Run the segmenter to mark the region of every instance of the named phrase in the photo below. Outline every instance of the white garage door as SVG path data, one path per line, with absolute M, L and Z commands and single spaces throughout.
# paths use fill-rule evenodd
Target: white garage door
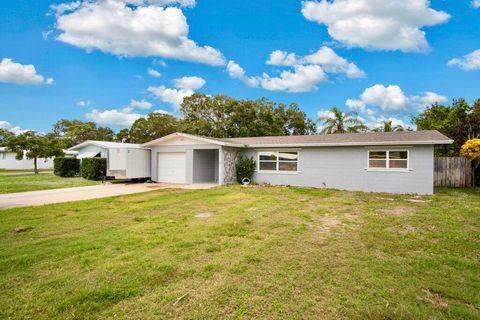
M 158 153 L 158 182 L 177 183 L 186 183 L 186 172 L 185 174 L 186 160 L 185 153 Z

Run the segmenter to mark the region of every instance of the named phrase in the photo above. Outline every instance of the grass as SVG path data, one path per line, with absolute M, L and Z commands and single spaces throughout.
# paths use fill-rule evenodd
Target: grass
M 43 173 L 41 174 L 32 174 L 10 175 L 0 175 L 0 194 L 19 192 L 52 189 L 74 187 L 85 186 L 98 184 L 101 182 L 86 180 L 78 177 L 72 178 L 64 178 L 56 176 L 52 174 Z
M 5 210 L 0 213 L 0 318 L 15 319 L 35 318 L 54 319 L 222 319 L 226 318 L 271 319 L 480 319 L 480 192 L 468 190 L 440 189 L 435 196 L 419 197 L 345 192 L 329 190 L 276 187 L 234 187 L 203 190 L 160 190 L 142 194 L 73 203 Z

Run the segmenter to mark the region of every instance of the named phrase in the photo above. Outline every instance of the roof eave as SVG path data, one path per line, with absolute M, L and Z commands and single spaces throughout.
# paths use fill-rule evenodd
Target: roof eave
M 245 147 L 252 148 L 269 148 L 274 147 L 278 148 L 283 147 L 332 147 L 365 146 L 373 146 L 408 145 L 429 145 L 452 144 L 454 140 L 432 140 L 430 141 L 399 141 L 365 142 L 356 142 L 334 143 L 297 143 L 275 144 L 250 144 Z
M 245 145 L 227 142 L 222 141 L 194 135 L 192 135 L 184 133 L 177 132 L 171 134 L 149 142 L 145 143 L 140 146 L 145 147 L 150 147 L 159 145 L 163 142 L 167 141 L 177 136 L 183 137 L 195 140 L 206 142 L 217 145 L 231 147 L 245 147 Z

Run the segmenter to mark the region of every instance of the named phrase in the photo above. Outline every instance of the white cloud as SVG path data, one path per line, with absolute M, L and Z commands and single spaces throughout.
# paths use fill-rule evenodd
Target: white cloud
M 437 103 L 439 104 L 448 102 L 448 98 L 445 96 L 440 95 L 434 92 L 426 92 L 422 95 L 418 96 L 410 96 L 409 100 L 411 104 L 416 111 L 421 112 L 427 107 Z
M 472 0 L 472 4 L 471 2 L 472 7 L 476 9 L 480 8 L 480 0 Z
M 150 109 L 153 105 L 153 104 L 147 101 L 143 100 L 136 100 L 132 99 L 129 105 L 129 107 L 133 108 L 144 109 Z
M 230 77 L 241 80 L 250 87 L 256 87 L 260 86 L 264 89 L 272 91 L 301 92 L 311 91 L 317 89 L 317 85 L 328 80 L 328 73 L 337 74 L 344 74 L 350 78 L 360 78 L 365 77 L 365 73 L 357 67 L 354 63 L 350 62 L 336 54 L 331 48 L 324 46 L 317 51 L 311 54 L 304 56 L 299 56 L 294 53 L 289 53 L 278 50 L 273 51 L 266 62 L 266 64 L 274 66 L 289 67 L 291 70 L 283 70 L 278 77 L 273 77 L 264 72 L 261 76 L 248 76 L 243 68 L 234 61 L 230 60 L 227 65 L 226 69 Z
M 361 100 L 366 104 L 372 105 L 381 107 L 382 110 L 387 111 L 396 111 L 404 109 L 408 106 L 408 98 L 404 94 L 402 90 L 399 86 L 395 85 L 390 85 L 386 87 L 383 85 L 378 84 L 366 89 L 361 96 Z
M 134 111 L 138 109 L 146 110 L 151 108 L 153 104 L 147 101 L 143 100 L 136 100 L 132 99 L 128 105 L 122 108 L 117 109 L 113 109 L 101 111 L 94 109 L 89 112 L 85 115 L 86 118 L 95 122 L 99 124 L 114 125 L 129 127 L 138 119 L 147 116 Z M 159 110 L 153 112 L 161 112 Z
M 457 66 L 462 69 L 467 71 L 480 70 L 480 49 L 478 49 L 460 58 L 451 59 L 448 63 L 448 66 Z
M 412 124 L 396 117 L 373 116 L 371 116 L 367 118 L 369 119 L 368 120 L 364 119 L 362 119 L 365 125 L 370 128 L 382 128 L 384 124 L 384 122 L 388 122 L 391 121 L 393 127 L 400 125 L 401 126 L 405 129 L 415 127 Z
M 426 26 L 434 26 L 448 21 L 450 15 L 444 12 L 431 9 L 429 0 L 336 0 L 332 1 L 322 0 L 319 1 L 303 1 L 302 6 L 302 13 L 306 19 L 326 25 L 329 35 L 334 39 L 350 47 L 358 47 L 377 50 L 400 50 L 406 52 L 419 52 L 428 50 L 429 46 L 424 33 L 421 29 Z
M 89 100 L 81 100 L 77 102 L 77 106 L 82 107 L 87 107 L 91 105 L 91 101 Z
M 278 50 L 272 51 L 266 63 L 270 65 L 279 66 L 292 66 L 296 64 L 298 64 L 298 59 L 295 53 L 288 53 L 284 51 Z
M 317 88 L 316 84 L 327 81 L 327 76 L 321 67 L 317 65 L 295 65 L 292 71 L 282 71 L 279 77 L 271 77 L 264 73 L 261 80 L 261 85 L 264 89 L 272 91 L 301 92 L 305 92 L 314 90 Z
M 421 95 L 417 95 L 407 96 L 398 85 L 391 85 L 385 86 L 381 84 L 377 84 L 364 90 L 359 99 L 349 99 L 344 103 L 352 110 L 357 111 L 368 116 L 372 116 L 376 113 L 373 109 L 367 108 L 367 106 L 378 107 L 385 112 L 400 112 L 408 110 L 413 111 L 422 111 L 427 106 L 437 103 L 443 103 L 448 101 L 447 97 L 438 94 L 434 92 L 426 92 Z
M 194 76 L 187 76 L 189 77 L 185 77 L 174 79 L 173 81 L 176 87 L 180 89 L 184 89 L 197 90 L 201 88 L 205 85 L 206 81 L 202 78 Z
M 334 50 L 326 46 L 322 46 L 318 51 L 302 57 L 298 56 L 294 53 L 288 53 L 283 51 L 277 50 L 271 53 L 267 64 L 271 65 L 280 66 L 309 65 L 320 65 L 326 73 L 342 73 L 346 75 L 350 78 L 360 78 L 365 77 L 365 72 L 361 70 L 353 63 L 348 61 L 344 58 L 340 57 Z
M 126 57 L 141 56 L 148 56 L 168 58 L 212 65 L 224 65 L 224 58 L 220 51 L 209 46 L 200 46 L 188 37 L 189 29 L 186 18 L 181 9 L 177 7 L 163 7 L 155 5 L 173 1 L 134 1 L 138 5 L 131 5 L 133 1 L 120 0 L 101 0 L 85 1 L 67 11 L 57 10 L 57 19 L 56 28 L 60 31 L 57 40 L 91 51 L 97 49 L 104 52 Z M 178 3 L 186 3 L 186 1 L 174 1 Z
M 333 117 L 334 113 L 329 110 L 322 109 L 317 112 L 317 116 L 320 120 L 322 118 Z
M 161 109 L 157 109 L 159 110 L 154 110 L 153 113 L 158 113 L 171 115 L 172 114 L 168 111 Z
M 194 94 L 196 90 L 202 88 L 206 82 L 205 80 L 199 77 L 192 76 L 190 77 L 186 77 L 178 78 L 173 80 L 176 88 L 169 88 L 163 85 L 161 86 L 152 86 L 146 89 L 162 101 L 171 104 L 174 108 L 178 110 L 182 103 L 184 98 L 188 97 Z
M 256 77 L 251 77 L 247 76 L 245 70 L 238 64 L 234 61 L 230 60 L 227 65 L 227 71 L 230 77 L 241 80 L 242 81 L 247 85 L 251 87 L 256 87 L 258 86 L 260 82 L 258 78 Z
M 15 62 L 8 58 L 4 58 L 0 63 L 0 82 L 6 83 L 10 83 L 20 85 L 40 85 L 45 84 L 49 85 L 53 84 L 54 80 L 50 78 L 45 79 L 42 75 L 37 74 L 35 67 L 32 65 L 24 65 Z
M 153 94 L 162 101 L 171 104 L 175 109 L 179 109 L 184 98 L 193 95 L 195 91 L 188 89 L 186 90 L 182 89 L 178 89 L 168 88 L 164 85 L 156 87 L 149 87 L 147 90 Z
M 347 99 L 346 102 L 347 107 L 352 110 L 366 115 L 371 116 L 375 113 L 375 111 L 369 108 L 367 108 L 366 103 L 361 100 L 349 99 Z
M 21 129 L 20 127 L 11 125 L 8 121 L 4 121 L 0 120 L 0 129 L 8 130 L 9 131 L 16 135 L 24 133 L 28 131 L 33 131 L 30 129 Z
M 156 78 L 161 77 L 161 73 L 158 71 L 154 69 L 150 68 L 148 68 L 148 70 L 147 70 L 149 75 Z
M 66 12 L 72 11 L 80 7 L 81 3 L 80 1 L 71 1 L 73 2 L 68 2 L 64 3 L 56 4 L 51 5 L 50 8 L 54 11 L 56 15 L 61 15 L 65 13 Z
M 227 71 L 231 77 L 241 80 L 248 85 L 252 87 L 261 86 L 263 89 L 271 91 L 283 91 L 295 93 L 311 91 L 316 89 L 319 83 L 327 81 L 327 76 L 321 67 L 317 65 L 294 65 L 292 71 L 282 71 L 278 77 L 272 77 L 265 73 L 261 77 L 259 76 L 251 77 L 247 76 L 243 68 L 233 61 L 229 61 L 227 67 Z
M 126 0 L 129 4 L 142 5 L 148 5 L 169 6 L 173 6 L 177 5 L 181 7 L 186 7 L 191 8 L 195 6 L 196 4 L 196 0 Z
M 114 109 L 102 111 L 95 109 L 85 115 L 87 119 L 91 120 L 99 124 L 111 125 L 126 126 L 124 127 L 130 126 L 138 119 L 145 116 L 134 112 L 133 113 L 132 109 L 127 107 L 123 109 Z
M 152 63 L 158 65 L 162 67 L 166 67 L 168 66 L 166 62 L 162 60 L 154 59 Z

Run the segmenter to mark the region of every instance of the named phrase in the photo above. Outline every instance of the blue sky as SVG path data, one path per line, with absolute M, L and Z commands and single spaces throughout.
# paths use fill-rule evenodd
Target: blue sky
M 91 120 L 118 130 L 152 111 L 178 113 L 178 106 L 184 97 L 198 91 L 212 95 L 223 94 L 238 98 L 256 99 L 266 97 L 278 102 L 297 102 L 311 119 L 324 114 L 334 105 L 346 111 L 355 110 L 365 122 L 373 126 L 386 118 L 408 126 L 410 117 L 432 102 L 449 102 L 454 98 L 463 97 L 470 101 L 480 97 L 480 7 L 479 1 L 373 0 L 297 1 L 136 0 L 93 0 L 72 2 L 54 1 L 0 1 L 0 126 L 15 131 L 30 129 L 46 132 L 60 118 Z

